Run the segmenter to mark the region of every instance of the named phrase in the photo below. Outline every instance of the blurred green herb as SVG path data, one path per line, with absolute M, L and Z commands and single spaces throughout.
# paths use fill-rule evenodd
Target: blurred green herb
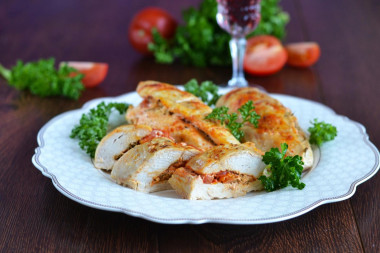
M 76 125 L 72 130 L 70 137 L 79 139 L 79 145 L 81 149 L 82 149 L 93 158 L 98 144 L 105 135 L 107 134 L 109 117 L 111 113 L 114 109 L 118 111 L 121 114 L 125 113 L 129 106 L 129 104 L 123 103 L 112 103 L 106 104 L 102 102 L 95 108 L 91 109 L 89 113 L 83 114 L 80 120 L 79 125 Z
M 218 86 L 216 86 L 213 82 L 209 81 L 205 81 L 203 82 L 199 85 L 197 80 L 195 79 L 191 79 L 191 80 L 187 82 L 184 86 L 185 90 L 200 98 L 204 102 L 208 104 L 209 106 L 214 105 L 215 105 L 220 96 L 218 93 Z
M 250 34 L 246 37 L 250 37 L 256 35 L 272 35 L 280 39 L 282 39 L 286 36 L 286 32 L 285 27 L 289 21 L 289 17 L 288 13 L 284 12 L 279 4 L 281 0 L 261 0 L 261 19 L 259 24 L 255 30 Z
M 71 73 L 78 73 L 77 70 L 64 64 L 57 70 L 54 66 L 55 62 L 54 58 L 44 59 L 35 62 L 23 63 L 20 59 L 15 66 L 10 69 L 7 69 L 0 64 L 0 73 L 10 86 L 14 87 L 20 90 L 28 90 L 33 94 L 41 97 L 52 96 L 61 96 L 73 99 L 78 99 L 84 87 L 81 81 L 84 75 L 78 74 L 72 77 Z
M 203 0 L 198 9 L 192 7 L 183 11 L 183 16 L 184 24 L 179 26 L 173 39 L 169 40 L 164 39 L 155 29 L 152 30 L 154 43 L 149 44 L 149 48 L 154 54 L 156 61 L 160 63 L 172 63 L 175 59 L 179 59 L 183 64 L 198 66 L 204 66 L 213 65 L 218 66 L 231 64 L 231 59 L 229 49 L 229 45 L 230 35 L 219 27 L 216 21 L 217 3 L 215 0 Z M 256 30 L 247 37 L 255 35 L 264 34 L 273 35 L 281 39 L 285 36 L 285 27 L 289 20 L 288 14 L 283 11 L 279 5 L 279 0 L 261 0 L 261 20 Z
M 215 0 L 203 0 L 198 9 L 191 7 L 182 12 L 184 23 L 185 24 L 178 26 L 173 40 L 165 40 L 156 30 L 152 30 L 153 34 L 154 43 L 149 45 L 149 49 L 154 52 L 157 62 L 164 63 L 172 63 L 177 58 L 184 64 L 197 66 L 218 65 L 227 65 L 231 63 L 228 43 L 230 39 L 230 35 L 225 32 L 217 25 L 216 20 L 217 5 Z

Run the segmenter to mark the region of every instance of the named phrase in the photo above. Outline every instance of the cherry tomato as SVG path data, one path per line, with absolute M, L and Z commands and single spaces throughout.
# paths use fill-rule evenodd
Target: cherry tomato
M 108 64 L 106 63 L 84 62 L 77 62 L 74 61 L 70 62 L 66 62 L 67 65 L 76 69 L 81 73 L 84 75 L 82 82 L 85 87 L 88 88 L 94 87 L 100 84 L 105 78 L 107 74 L 108 70 Z
M 292 66 L 299 67 L 308 67 L 312 65 L 319 59 L 320 55 L 320 48 L 318 44 L 314 42 L 301 42 L 297 43 L 293 43 L 289 44 L 285 47 L 288 54 L 288 61 L 287 63 Z
M 269 75 L 277 72 L 282 69 L 285 64 L 287 59 L 287 55 L 286 51 L 279 40 L 275 37 L 268 35 L 260 35 L 248 39 L 247 42 L 246 51 L 244 61 L 244 70 L 252 75 L 263 76 Z
M 153 7 L 149 7 L 144 9 L 138 13 L 133 18 L 129 28 L 128 35 L 129 40 L 132 45 L 135 49 L 141 53 L 146 54 L 152 54 L 148 49 L 148 44 L 153 41 L 152 34 L 152 28 L 156 28 L 161 35 L 165 38 L 171 38 L 174 34 L 176 30 L 177 24 L 176 20 L 169 14 L 164 10 L 159 8 Z

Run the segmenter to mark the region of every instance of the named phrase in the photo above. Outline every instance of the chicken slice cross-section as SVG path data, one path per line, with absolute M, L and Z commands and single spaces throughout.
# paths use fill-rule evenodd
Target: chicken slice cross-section
M 170 185 L 168 184 L 168 180 L 177 168 L 184 165 L 189 159 L 200 152 L 198 149 L 189 146 L 178 144 L 170 139 L 163 137 L 158 137 L 142 144 L 136 146 L 124 154 L 115 164 L 110 176 L 119 184 L 127 186 L 135 190 L 147 193 L 170 189 Z
M 144 125 L 125 125 L 118 127 L 109 133 L 104 137 L 98 145 L 95 153 L 94 162 L 94 166 L 98 169 L 108 170 L 112 170 L 114 163 L 126 152 L 134 146 L 138 144 L 141 139 L 151 133 L 152 129 L 151 127 Z
M 230 144 L 217 146 L 193 157 L 188 162 L 186 166 L 182 167 L 175 171 L 169 181 L 170 184 L 176 192 L 184 198 L 194 200 L 207 200 L 221 198 L 227 198 L 243 196 L 248 192 L 255 190 L 260 190 L 264 187 L 258 179 L 263 173 L 265 166 L 261 158 L 262 153 L 255 147 L 253 143 L 247 143 L 245 144 Z

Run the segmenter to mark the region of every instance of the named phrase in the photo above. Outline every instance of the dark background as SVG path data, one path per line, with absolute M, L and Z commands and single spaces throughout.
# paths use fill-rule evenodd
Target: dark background
M 0 78 L 0 251 L 9 252 L 127 251 L 134 252 L 145 251 L 218 252 L 222 251 L 313 252 L 380 252 L 380 220 L 379 216 L 380 196 L 380 178 L 379 173 L 358 187 L 354 196 L 348 200 L 321 206 L 297 218 L 274 224 L 241 226 L 216 224 L 192 225 L 161 225 L 122 214 L 93 209 L 79 204 L 65 197 L 55 189 L 50 179 L 43 176 L 31 163 L 31 158 L 37 145 L 36 138 L 38 130 L 51 118 L 67 110 L 78 108 L 85 102 L 96 97 L 115 96 L 134 90 L 139 81 L 151 79 L 180 84 L 192 78 L 224 83 L 230 78 L 231 72 L 229 67 L 198 68 L 179 65 L 166 65 L 156 64 L 153 59 L 143 57 L 130 46 L 126 36 L 129 23 L 136 12 L 147 6 L 160 6 L 179 19 L 183 8 L 195 5 L 200 1 L 139 0 L 110 1 L 46 0 L 16 1 L 2 0 L 0 4 L 0 63 L 7 67 L 11 66 L 19 59 L 30 61 L 54 56 L 57 61 L 71 60 L 107 62 L 110 66 L 107 78 L 99 87 L 86 90 L 77 102 L 61 98 L 41 98 L 13 89 Z M 380 2 L 375 0 L 356 1 L 352 0 L 319 1 L 283 0 L 282 5 L 292 18 L 287 28 L 288 35 L 285 42 L 316 41 L 321 45 L 322 54 L 318 63 L 310 69 L 295 69 L 287 66 L 280 73 L 264 78 L 247 77 L 250 83 L 258 83 L 270 92 L 288 94 L 322 102 L 337 112 L 363 124 L 366 128 L 371 141 L 378 147 L 380 143 L 379 121 L 380 117 L 380 73 L 378 60 L 380 56 Z

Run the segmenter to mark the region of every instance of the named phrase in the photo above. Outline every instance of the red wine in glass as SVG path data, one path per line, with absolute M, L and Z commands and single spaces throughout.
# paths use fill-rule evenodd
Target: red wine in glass
M 218 25 L 232 35 L 232 38 L 229 44 L 232 58 L 233 70 L 232 79 L 228 81 L 228 86 L 239 87 L 249 86 L 244 76 L 243 67 L 243 61 L 245 52 L 246 42 L 245 36 L 255 29 L 260 20 L 260 0 L 217 0 L 218 4 L 218 12 L 216 17 Z

